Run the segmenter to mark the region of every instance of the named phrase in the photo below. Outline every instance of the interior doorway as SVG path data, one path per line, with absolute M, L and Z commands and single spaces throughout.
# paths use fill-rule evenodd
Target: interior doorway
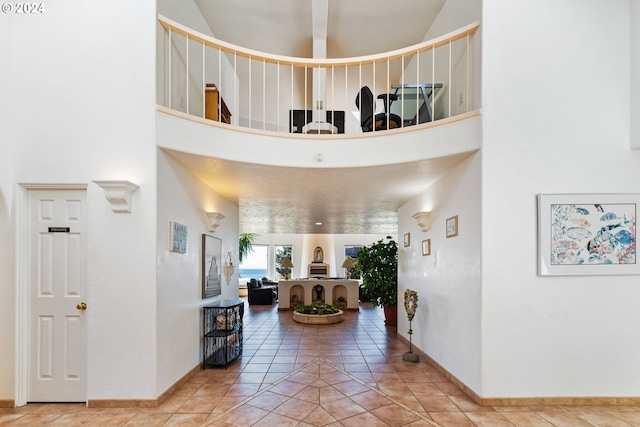
M 16 402 L 19 406 L 28 402 L 86 402 L 86 371 L 87 349 L 86 321 L 87 271 L 87 209 L 86 186 L 73 186 L 69 188 L 31 186 L 23 190 L 21 234 L 20 267 L 18 298 L 18 324 L 20 332 L 18 339 L 18 390 Z

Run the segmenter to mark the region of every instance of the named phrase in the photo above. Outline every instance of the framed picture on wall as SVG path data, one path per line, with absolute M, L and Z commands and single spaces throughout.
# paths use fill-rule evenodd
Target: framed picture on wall
M 538 275 L 611 275 L 640 274 L 640 264 L 636 252 L 637 233 L 637 215 L 640 202 L 640 194 L 538 194 Z
M 170 225 L 169 242 L 170 251 L 182 253 L 187 253 L 187 239 L 188 235 L 187 231 L 187 226 L 174 221 L 170 221 Z
M 454 237 L 458 235 L 458 215 L 454 216 L 446 219 L 446 236 L 447 238 Z
M 405 233 L 404 236 L 404 247 L 409 247 L 410 245 L 410 233 Z
M 422 241 L 422 254 L 423 256 L 427 256 L 430 255 L 431 251 L 431 248 L 430 239 L 427 239 Z
M 208 298 L 222 294 L 221 293 L 222 250 L 222 240 L 203 233 L 202 238 L 202 298 Z

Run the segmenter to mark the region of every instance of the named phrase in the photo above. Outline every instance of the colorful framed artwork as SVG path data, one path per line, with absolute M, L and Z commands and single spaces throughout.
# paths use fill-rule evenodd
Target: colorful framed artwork
M 423 256 L 427 256 L 430 255 L 431 251 L 431 248 L 430 239 L 427 239 L 422 241 L 422 254 Z
M 458 215 L 454 216 L 446 219 L 446 236 L 447 238 L 454 237 L 458 235 Z
M 410 233 L 405 233 L 404 236 L 404 247 L 409 247 L 410 245 Z
M 638 261 L 636 249 L 636 225 L 640 194 L 538 194 L 538 275 L 607 275 L 640 274 L 640 265 Z
M 206 234 L 202 234 L 202 298 L 209 298 L 214 296 L 221 295 L 222 250 L 221 252 L 222 240 Z
M 170 250 L 174 252 L 185 253 L 187 252 L 187 239 L 188 235 L 187 230 L 187 226 L 174 221 L 170 221 L 169 246 Z

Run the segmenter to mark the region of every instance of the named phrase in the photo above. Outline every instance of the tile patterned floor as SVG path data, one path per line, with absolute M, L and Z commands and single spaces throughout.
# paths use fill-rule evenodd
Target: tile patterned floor
M 0 409 L 0 426 L 166 426 L 210 426 L 214 427 L 277 426 L 372 426 L 488 426 L 492 427 L 509 426 L 526 427 L 549 426 L 610 426 L 617 427 L 640 426 L 640 406 L 536 406 L 482 407 L 477 405 L 431 366 L 421 361 L 416 364 L 402 362 L 402 356 L 408 348 L 397 338 L 394 328 L 384 327 L 382 311 L 365 305 L 358 313 L 346 313 L 344 322 L 334 325 L 301 325 L 291 321 L 291 312 L 277 312 L 277 306 L 247 306 L 245 311 L 243 356 L 225 369 L 202 370 L 159 407 L 143 409 L 127 408 L 87 408 L 81 404 L 29 404 L 22 408 Z

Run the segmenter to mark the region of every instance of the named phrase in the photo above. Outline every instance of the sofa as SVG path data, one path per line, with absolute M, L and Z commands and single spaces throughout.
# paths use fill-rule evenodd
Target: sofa
M 265 278 L 261 279 L 256 279 L 252 278 L 247 284 L 248 301 L 249 305 L 272 305 L 276 302 L 278 297 L 277 292 L 277 282 L 273 282 Z

